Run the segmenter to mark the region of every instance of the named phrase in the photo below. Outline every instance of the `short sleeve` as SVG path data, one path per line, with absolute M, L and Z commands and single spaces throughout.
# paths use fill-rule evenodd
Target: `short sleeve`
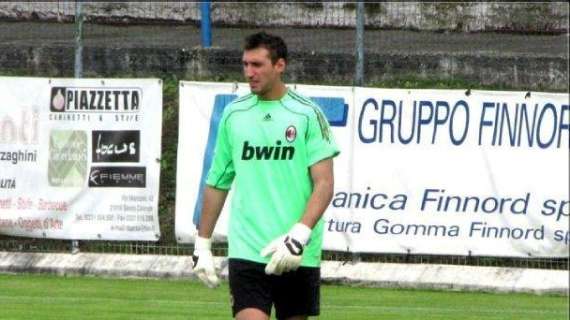
M 314 106 L 313 110 L 309 116 L 308 130 L 306 139 L 307 149 L 308 167 L 324 159 L 337 156 L 340 152 L 337 146 L 330 126 L 326 118 L 318 106 Z
M 227 130 L 227 113 L 224 112 L 220 121 L 217 133 L 216 141 L 212 163 L 206 180 L 206 184 L 217 189 L 229 190 L 234 179 L 235 175 L 234 162 L 233 164 L 232 155 L 231 144 L 229 140 L 229 136 Z

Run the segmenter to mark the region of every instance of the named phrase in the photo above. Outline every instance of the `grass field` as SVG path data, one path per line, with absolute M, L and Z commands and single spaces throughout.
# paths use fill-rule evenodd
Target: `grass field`
M 119 279 L 88 277 L 61 277 L 50 275 L 16 275 L 0 274 L 0 319 L 35 319 L 106 319 L 230 319 L 227 282 L 216 290 L 211 290 L 194 281 L 142 279 Z M 540 296 L 525 294 L 498 294 L 432 291 L 385 289 L 324 285 L 322 289 L 321 315 L 318 319 L 328 320 L 395 319 L 401 320 L 418 319 L 483 319 L 487 320 L 502 319 L 538 319 L 543 320 L 568 319 L 568 296 Z

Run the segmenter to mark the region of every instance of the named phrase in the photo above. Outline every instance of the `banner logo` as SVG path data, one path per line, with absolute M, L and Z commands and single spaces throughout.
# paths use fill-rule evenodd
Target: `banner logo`
M 48 171 L 48 181 L 50 186 L 59 187 L 75 187 L 82 186 L 85 181 L 87 162 L 87 134 L 83 131 L 61 130 L 54 130 L 50 132 L 49 148 Z
M 89 176 L 89 187 L 117 187 L 140 188 L 146 188 L 146 167 L 117 167 L 92 167 Z
M 52 87 L 51 91 L 50 108 L 50 112 L 70 112 L 93 113 L 138 113 L 141 103 L 142 92 L 140 88 L 113 88 L 71 87 Z
M 127 131 L 92 131 L 92 162 L 139 162 L 140 156 L 140 131 L 134 130 L 129 130 Z

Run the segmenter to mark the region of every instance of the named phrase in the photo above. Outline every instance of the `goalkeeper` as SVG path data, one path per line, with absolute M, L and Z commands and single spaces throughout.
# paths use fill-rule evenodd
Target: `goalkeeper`
M 286 87 L 281 78 L 287 63 L 287 47 L 280 37 L 261 32 L 246 37 L 242 59 L 243 71 L 252 93 L 235 100 L 225 108 L 219 124 L 213 161 L 207 177 L 202 212 L 194 254 L 196 260 L 194 271 L 208 287 L 216 287 L 219 281 L 213 263 L 210 238 L 232 183 L 234 190 L 228 229 L 229 281 L 233 316 L 239 320 L 268 320 L 274 305 L 277 319 L 306 319 L 319 314 L 321 249 L 323 237 L 323 222 L 321 218 L 333 195 L 333 158 L 339 153 L 328 123 L 322 112 L 314 102 Z

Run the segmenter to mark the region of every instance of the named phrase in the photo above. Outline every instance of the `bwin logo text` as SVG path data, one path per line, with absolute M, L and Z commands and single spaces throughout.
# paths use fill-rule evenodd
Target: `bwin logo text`
M 249 145 L 249 141 L 245 141 L 243 145 L 242 156 L 242 160 L 253 160 L 251 159 L 260 160 L 290 160 L 294 157 L 295 148 L 292 146 L 281 146 L 281 140 L 276 140 L 276 146 L 257 146 Z

